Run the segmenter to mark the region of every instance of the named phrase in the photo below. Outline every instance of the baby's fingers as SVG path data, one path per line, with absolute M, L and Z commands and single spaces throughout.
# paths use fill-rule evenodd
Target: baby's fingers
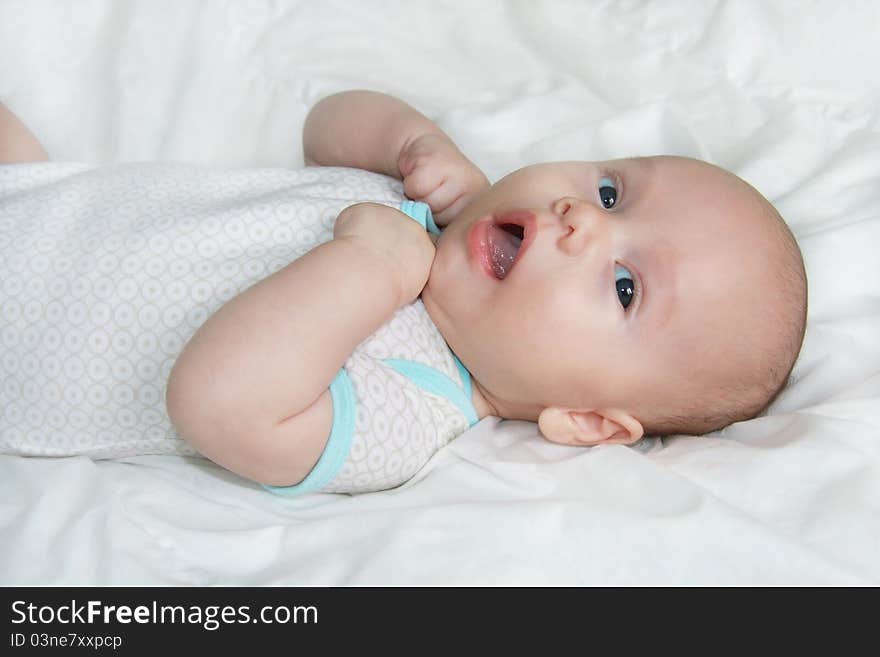
M 466 192 L 460 184 L 452 181 L 446 181 L 424 200 L 431 208 L 434 217 L 437 223 L 442 226 L 447 224 L 454 218 L 464 205 L 466 201 Z
M 404 191 L 409 198 L 416 200 L 423 201 L 440 187 L 444 181 L 444 177 L 437 172 L 436 168 L 425 167 L 421 167 L 416 169 L 404 179 Z
M 464 191 L 461 184 L 452 178 L 442 178 L 438 179 L 426 177 L 414 180 L 413 184 L 409 184 L 409 179 L 405 180 L 404 191 L 408 197 L 428 204 L 431 209 L 435 219 L 444 225 L 452 218 L 447 211 L 451 205 L 463 196 Z
M 471 195 L 465 192 L 461 192 L 443 209 L 433 213 L 433 205 L 432 209 L 433 216 L 438 226 L 444 227 L 457 217 L 458 215 L 469 202 Z

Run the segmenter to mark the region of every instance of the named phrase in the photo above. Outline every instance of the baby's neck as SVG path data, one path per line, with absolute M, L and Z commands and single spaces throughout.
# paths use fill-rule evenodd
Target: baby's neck
M 486 416 L 491 416 L 514 420 L 524 420 L 536 422 L 543 407 L 533 404 L 520 404 L 507 402 L 493 395 L 473 377 L 471 372 L 472 402 L 480 420 Z
M 481 385 L 473 377 L 471 378 L 472 390 L 471 399 L 477 414 L 479 420 L 487 416 L 500 416 L 494 405 L 487 398 Z
M 471 400 L 479 420 L 489 415 L 506 419 L 523 419 L 536 422 L 540 409 L 528 408 L 515 408 L 493 395 L 477 380 L 472 371 L 468 368 L 471 379 Z M 421 298 L 425 311 L 450 349 L 452 342 L 443 328 L 448 325 L 447 319 L 441 309 L 429 299 L 426 290 L 422 292 Z M 462 363 L 466 368 L 466 364 Z

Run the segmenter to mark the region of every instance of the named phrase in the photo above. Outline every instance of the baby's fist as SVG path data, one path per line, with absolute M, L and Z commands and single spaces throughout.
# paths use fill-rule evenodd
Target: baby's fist
M 334 240 L 343 240 L 354 245 L 386 274 L 398 297 L 398 307 L 411 303 L 419 296 L 427 281 L 436 251 L 434 243 L 429 235 L 421 225 L 397 209 L 374 203 L 358 203 L 343 210 L 337 218 L 334 227 Z
M 431 208 L 436 224 L 446 226 L 476 194 L 489 186 L 486 176 L 471 162 L 467 159 L 446 135 L 428 134 L 417 138 L 407 143 L 402 150 L 398 162 L 398 167 L 403 178 L 405 195 L 409 198 L 427 203 Z

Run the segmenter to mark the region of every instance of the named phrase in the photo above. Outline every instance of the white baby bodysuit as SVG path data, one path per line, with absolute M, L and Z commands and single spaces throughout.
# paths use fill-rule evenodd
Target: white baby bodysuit
M 173 362 L 196 329 L 227 300 L 331 237 L 335 218 L 347 206 L 366 200 L 397 207 L 430 229 L 433 225 L 428 207 L 405 199 L 400 181 L 366 171 L 343 168 L 274 169 L 230 171 L 175 164 L 129 164 L 98 167 L 66 163 L 0 165 L 0 452 L 7 454 L 112 458 L 144 454 L 197 454 L 173 432 L 165 410 L 165 387 Z M 411 478 L 433 453 L 477 421 L 470 397 L 470 378 L 418 301 L 399 310 L 387 324 L 357 347 L 331 385 L 335 419 L 326 450 L 312 472 L 298 486 L 266 488 L 287 496 L 311 491 L 362 492 L 392 488 Z

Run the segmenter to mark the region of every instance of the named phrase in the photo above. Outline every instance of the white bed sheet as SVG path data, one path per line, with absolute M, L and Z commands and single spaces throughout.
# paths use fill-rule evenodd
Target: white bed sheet
M 810 281 L 810 314 L 806 344 L 792 383 L 765 416 L 708 436 L 644 441 L 636 447 L 565 448 L 542 441 L 534 424 L 486 419 L 436 455 L 415 479 L 399 489 L 355 497 L 323 495 L 280 499 L 200 458 L 147 456 L 115 461 L 0 457 L 0 584 L 315 585 L 406 584 L 875 584 L 880 582 L 880 99 L 872 63 L 880 60 L 880 5 L 870 2 L 490 2 L 271 2 L 90 1 L 73 3 L 4 0 L 0 5 L 0 97 L 32 127 L 55 159 L 93 162 L 172 160 L 233 167 L 302 166 L 300 130 L 308 108 L 324 95 L 348 88 L 371 88 L 399 95 L 436 120 L 492 179 L 534 161 L 670 153 L 701 157 L 737 172 L 776 203 L 802 242 Z

